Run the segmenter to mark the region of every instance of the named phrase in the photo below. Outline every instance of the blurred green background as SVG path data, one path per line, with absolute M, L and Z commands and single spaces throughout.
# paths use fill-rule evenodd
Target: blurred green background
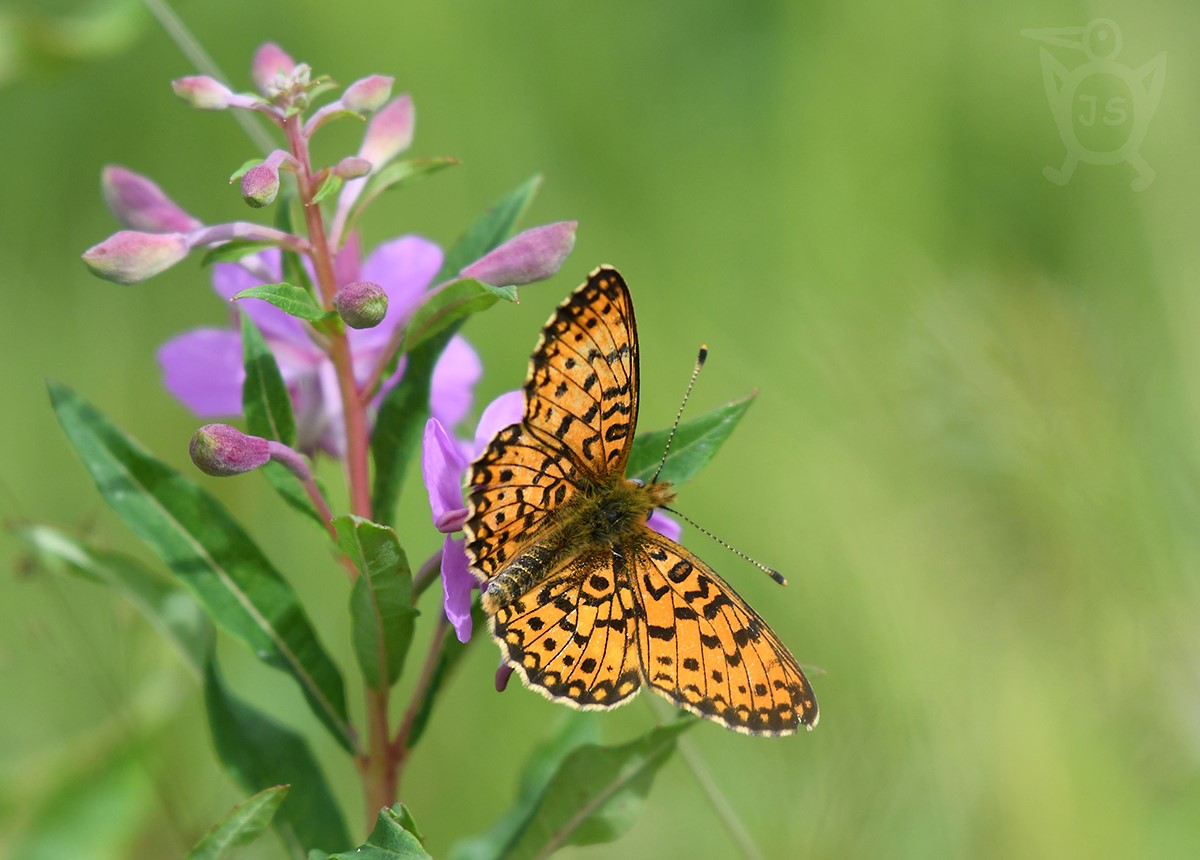
M 177 10 L 240 89 L 255 46 L 270 39 L 344 83 L 371 72 L 391 73 L 418 104 L 416 155 L 458 155 L 464 165 L 384 200 L 365 224 L 367 244 L 413 230 L 448 244 L 480 209 L 536 171 L 547 181 L 525 223 L 579 218 L 579 244 L 559 277 L 470 322 L 466 331 L 487 363 L 477 402 L 519 384 L 545 315 L 599 262 L 618 264 L 635 291 L 642 342 L 644 429 L 670 423 L 699 342 L 712 350 L 691 414 L 758 388 L 760 399 L 719 458 L 680 495 L 683 512 L 789 577 L 786 590 L 693 531 L 684 539 L 728 577 L 811 669 L 823 716 L 816 732 L 785 740 L 746 738 L 703 724 L 687 738 L 765 857 L 1195 856 L 1200 847 L 1200 459 L 1200 320 L 1198 7 L 1190 3 L 889 3 L 401 2 L 192 2 Z M 148 557 L 104 505 L 54 422 L 42 384 L 48 376 L 70 383 L 171 464 L 187 469 L 186 441 L 197 422 L 161 390 L 153 350 L 174 333 L 225 317 L 194 259 L 145 284 L 125 288 L 91 278 L 78 254 L 116 229 L 97 192 L 101 165 L 116 162 L 153 177 L 184 207 L 209 222 L 251 217 L 224 178 L 255 151 L 228 115 L 193 112 L 172 96 L 168 81 L 194 70 L 137 2 L 0 5 L 0 163 L 6 164 L 0 262 L 9 309 L 3 342 L 1 491 L 6 520 L 51 520 Z M 0 622 L 0 855 L 113 858 L 178 856 L 241 795 L 212 761 L 198 687 L 141 617 L 102 589 L 32 569 L 6 533 Z M 492 821 L 511 799 L 521 762 L 564 712 L 516 685 L 502 696 L 491 691 L 496 649 L 482 642 L 460 669 L 402 787 L 436 854 Z M 1129 122 L 1151 120 L 1141 152 L 1158 179 L 1136 194 L 1130 165 L 1081 165 L 1065 187 L 1042 177 L 1065 156 L 1028 28 L 1079 26 L 1100 15 L 1115 19 L 1125 36 L 1119 62 L 1136 69 L 1165 51 L 1170 61 L 1159 105 L 1134 104 Z M 301 593 L 329 649 L 351 668 L 344 580 L 315 531 L 299 523 L 262 481 L 247 479 L 203 484 L 240 515 Z M 734 844 L 679 758 L 665 768 L 638 823 L 619 845 L 572 850 L 565 857 L 734 856 Z M 362 817 L 357 779 L 286 680 L 226 641 L 221 653 L 237 690 L 309 734 L 356 827 Z M 401 536 L 418 561 L 439 545 L 418 483 L 403 502 Z M 651 725 L 653 712 L 638 702 L 604 719 L 606 736 L 625 738 Z M 346 122 L 324 134 L 318 154 L 333 158 L 356 147 L 358 129 Z M 1083 53 L 1050 49 L 1068 69 L 1086 62 Z M 279 856 L 268 838 L 241 856 Z

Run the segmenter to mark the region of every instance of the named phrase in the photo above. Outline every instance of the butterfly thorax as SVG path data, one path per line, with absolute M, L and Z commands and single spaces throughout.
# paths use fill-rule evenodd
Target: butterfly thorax
M 653 510 L 674 500 L 675 494 L 668 482 L 645 484 L 615 474 L 597 481 L 583 481 L 579 492 L 553 514 L 553 523 L 548 523 L 539 542 L 518 555 L 487 584 L 484 594 L 485 606 L 492 608 L 510 603 L 536 586 L 567 556 L 576 557 L 622 555 L 624 550 L 639 543 L 639 535 L 647 531 L 647 521 Z

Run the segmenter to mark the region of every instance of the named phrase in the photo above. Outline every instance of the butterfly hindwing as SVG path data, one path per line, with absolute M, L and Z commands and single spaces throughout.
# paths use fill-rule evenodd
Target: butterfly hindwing
M 644 614 L 638 637 L 641 664 L 648 683 L 657 692 L 686 709 L 740 732 L 756 734 L 793 733 L 798 724 L 814 725 L 818 715 L 812 690 L 796 661 L 762 619 L 707 564 L 669 539 L 648 530 L 626 553 L 631 559 L 633 585 Z
M 492 634 L 504 650 L 507 661 L 519 672 L 526 684 L 551 698 L 585 709 L 614 707 L 631 697 L 642 685 L 635 631 L 637 605 L 628 582 L 610 552 L 592 552 L 576 556 L 517 599 L 499 607 L 492 617 Z
M 525 425 L 549 445 L 555 446 L 594 476 L 623 472 L 632 441 L 638 413 L 638 352 L 635 320 L 629 290 L 617 271 L 603 266 L 590 274 L 588 281 L 559 306 L 542 331 L 541 338 L 531 358 L 530 373 L 524 388 L 526 399 Z

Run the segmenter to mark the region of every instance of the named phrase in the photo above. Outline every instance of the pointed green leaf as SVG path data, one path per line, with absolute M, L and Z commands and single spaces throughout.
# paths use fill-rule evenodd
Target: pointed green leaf
M 400 381 L 386 392 L 380 404 L 371 438 L 371 449 L 375 470 L 372 486 L 372 514 L 379 522 L 389 523 L 393 521 L 396 501 L 414 454 L 420 445 L 425 425 L 429 417 L 429 405 L 432 370 L 454 331 L 451 326 L 408 355 L 405 371 Z
M 380 170 L 369 175 L 347 221 L 347 231 L 368 205 L 385 191 L 400 188 L 416 180 L 433 174 L 446 168 L 460 163 L 458 159 L 450 157 L 436 157 L 432 158 L 405 160 L 391 163 Z
M 495 248 L 508 238 L 518 220 L 527 208 L 540 187 L 542 180 L 541 175 L 535 175 L 507 195 L 477 218 L 447 253 L 441 270 L 433 282 L 438 283 L 457 276 L 461 269 Z
M 411 571 L 405 554 L 393 529 L 356 516 L 345 516 L 334 519 L 339 548 L 353 560 L 360 573 L 351 593 L 352 634 L 356 656 L 368 687 L 377 690 L 386 690 L 399 678 L 412 639 L 416 610 L 413 605 Z
M 151 571 L 135 558 L 119 552 L 96 548 L 55 528 L 45 525 L 27 525 L 14 530 L 17 535 L 35 550 L 39 559 L 52 568 L 62 568 L 86 579 L 109 586 L 126 599 L 179 650 L 195 674 L 199 676 L 214 639 L 214 631 L 211 623 L 190 594 Z
M 254 286 L 238 292 L 230 299 L 234 301 L 250 298 L 257 298 L 268 302 L 293 317 L 312 322 L 316 322 L 333 319 L 337 314 L 333 311 L 325 311 L 315 303 L 310 293 L 304 288 L 284 283 Z
M 497 287 L 471 279 L 463 278 L 444 285 L 429 295 L 413 314 L 405 334 L 404 351 L 412 351 L 453 325 L 456 330 L 469 315 L 484 310 L 502 299 L 511 302 L 517 302 L 516 288 L 511 286 Z
M 246 314 L 241 314 L 241 333 L 246 376 L 242 391 L 243 412 L 249 433 L 293 446 L 296 439 L 296 428 L 291 400 L 274 355 L 253 320 Z
M 194 594 L 217 624 L 247 644 L 266 663 L 294 676 L 314 712 L 347 750 L 353 750 L 352 732 L 348 725 L 342 676 L 318 640 L 295 593 L 227 510 L 199 487 L 153 457 L 70 389 L 58 383 L 49 383 L 52 401 L 60 422 L 104 498 L 129 528 L 155 551 Z
M 241 328 L 245 374 L 242 393 L 243 411 L 249 434 L 276 440 L 290 446 L 295 445 L 296 433 L 294 416 L 289 394 L 273 354 L 257 327 L 247 314 L 241 314 Z M 296 477 L 281 464 L 272 462 L 262 468 L 262 474 L 287 504 L 307 517 L 324 531 L 326 525 Z
M 241 259 L 264 250 L 278 247 L 277 243 L 261 240 L 233 240 L 211 247 L 201 256 L 201 267 L 220 262 L 236 262 Z
M 508 860 L 548 857 L 563 846 L 596 844 L 615 840 L 632 825 L 659 769 L 674 751 L 676 737 L 698 720 L 690 717 L 654 729 L 640 739 L 618 746 L 587 745 L 576 748 L 562 762 L 543 790 L 531 815 L 501 856 Z
M 231 849 L 252 843 L 268 828 L 277 810 L 287 795 L 290 786 L 280 785 L 261 791 L 234 807 L 204 835 L 186 856 L 186 860 L 219 860 L 227 855 Z
M 290 785 L 290 795 L 271 823 L 292 857 L 304 858 L 306 849 L 317 848 L 328 849 L 350 844 L 350 838 L 336 801 L 306 741 L 291 729 L 280 724 L 232 694 L 224 685 L 214 662 L 210 660 L 205 671 L 205 704 L 214 746 L 222 763 L 244 791 L 255 792 L 277 785 Z
M 242 178 L 248 171 L 254 167 L 264 163 L 265 159 L 261 158 L 252 158 L 245 162 L 231 174 L 228 181 L 232 183 Z
M 402 805 L 398 804 L 394 807 L 382 809 L 378 816 L 376 825 L 366 843 L 355 850 L 329 855 L 328 860 L 431 860 L 431 856 L 424 849 L 418 837 L 405 826 L 412 823 L 411 814 Z
M 453 846 L 449 856 L 453 860 L 496 860 L 507 845 L 511 843 L 529 820 L 545 789 L 567 755 L 585 744 L 595 744 L 599 739 L 599 722 L 595 712 L 576 711 L 566 714 L 556 732 L 534 750 L 527 760 L 520 779 L 518 795 L 512 807 L 483 834 L 460 841 Z
M 749 408 L 757 394 L 753 393 L 745 398 L 725 404 L 689 421 L 681 423 L 672 442 L 660 479 L 675 484 L 683 483 L 700 471 L 714 456 Z M 627 477 L 649 480 L 657 469 L 670 434 L 669 429 L 639 434 L 635 439 L 626 470 Z
M 326 198 L 340 190 L 344 182 L 342 177 L 332 173 L 326 175 L 324 180 L 312 199 L 313 204 L 319 203 Z

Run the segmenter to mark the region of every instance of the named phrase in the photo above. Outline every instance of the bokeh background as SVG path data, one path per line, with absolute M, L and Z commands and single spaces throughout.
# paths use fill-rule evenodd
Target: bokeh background
M 693 531 L 685 540 L 731 579 L 810 669 L 823 714 L 817 731 L 785 740 L 746 738 L 703 724 L 687 739 L 764 857 L 1194 856 L 1200 845 L 1200 395 L 1199 78 L 1195 48 L 1200 8 L 1190 3 L 731 2 L 273 2 L 189 1 L 177 11 L 240 89 L 256 45 L 270 39 L 344 83 L 371 72 L 392 73 L 418 104 L 416 155 L 458 155 L 464 165 L 385 199 L 365 225 L 367 244 L 413 230 L 448 244 L 483 207 L 537 171 L 547 180 L 525 223 L 579 218 L 579 244 L 561 274 L 466 327 L 487 365 L 477 401 L 520 384 L 540 323 L 598 262 L 618 264 L 635 291 L 642 342 L 644 429 L 670 423 L 699 342 L 713 350 L 690 407 L 694 414 L 757 388 L 761 397 L 713 465 L 682 491 L 681 510 L 790 578 L 786 590 Z M 4 169 L 0 269 L 6 303 L 1 384 L 0 508 L 6 521 L 49 520 L 149 558 L 105 507 L 54 422 L 42 384 L 47 376 L 70 383 L 171 464 L 187 469 L 186 441 L 198 422 L 161 390 L 153 351 L 172 334 L 225 317 L 194 259 L 147 283 L 126 288 L 92 279 L 78 254 L 116 229 L 97 192 L 100 167 L 118 162 L 155 178 L 184 207 L 212 223 L 250 215 L 224 178 L 255 151 L 228 115 L 193 112 L 172 96 L 168 81 L 194 70 L 138 2 L 25 2 L 0 6 L 0 161 Z M 107 591 L 32 568 L 5 533 L 0 621 L 0 854 L 107 858 L 179 856 L 241 794 L 212 761 L 198 687 L 151 628 Z M 520 765 L 563 710 L 520 688 L 491 691 L 496 650 L 485 641 L 463 663 L 402 790 L 437 853 L 490 823 L 512 798 Z M 1121 66 L 1135 70 L 1164 52 L 1169 59 L 1160 103 L 1128 101 L 1124 129 L 1149 121 L 1141 153 L 1158 177 L 1138 194 L 1130 165 L 1081 165 L 1065 187 L 1042 175 L 1065 158 L 1029 28 L 1079 26 L 1103 15 L 1122 28 Z M 260 480 L 204 482 L 243 519 L 296 586 L 333 654 L 351 667 L 344 581 L 315 532 L 297 521 Z M 620 845 L 565 851 L 563 857 L 736 856 L 736 848 L 688 768 L 677 757 L 662 771 L 640 820 Z M 226 641 L 221 654 L 237 690 L 309 734 L 355 825 L 362 818 L 357 777 L 309 715 L 291 683 Z M 419 561 L 439 544 L 416 482 L 402 504 L 401 537 Z M 637 703 L 604 719 L 606 737 L 625 738 L 653 723 L 653 711 Z M 323 135 L 321 155 L 353 150 L 359 130 L 347 122 Z M 1121 74 L 1087 78 L 1078 95 L 1125 96 Z M 1068 69 L 1087 62 L 1083 52 L 1049 48 Z M 241 856 L 279 856 L 269 838 Z

